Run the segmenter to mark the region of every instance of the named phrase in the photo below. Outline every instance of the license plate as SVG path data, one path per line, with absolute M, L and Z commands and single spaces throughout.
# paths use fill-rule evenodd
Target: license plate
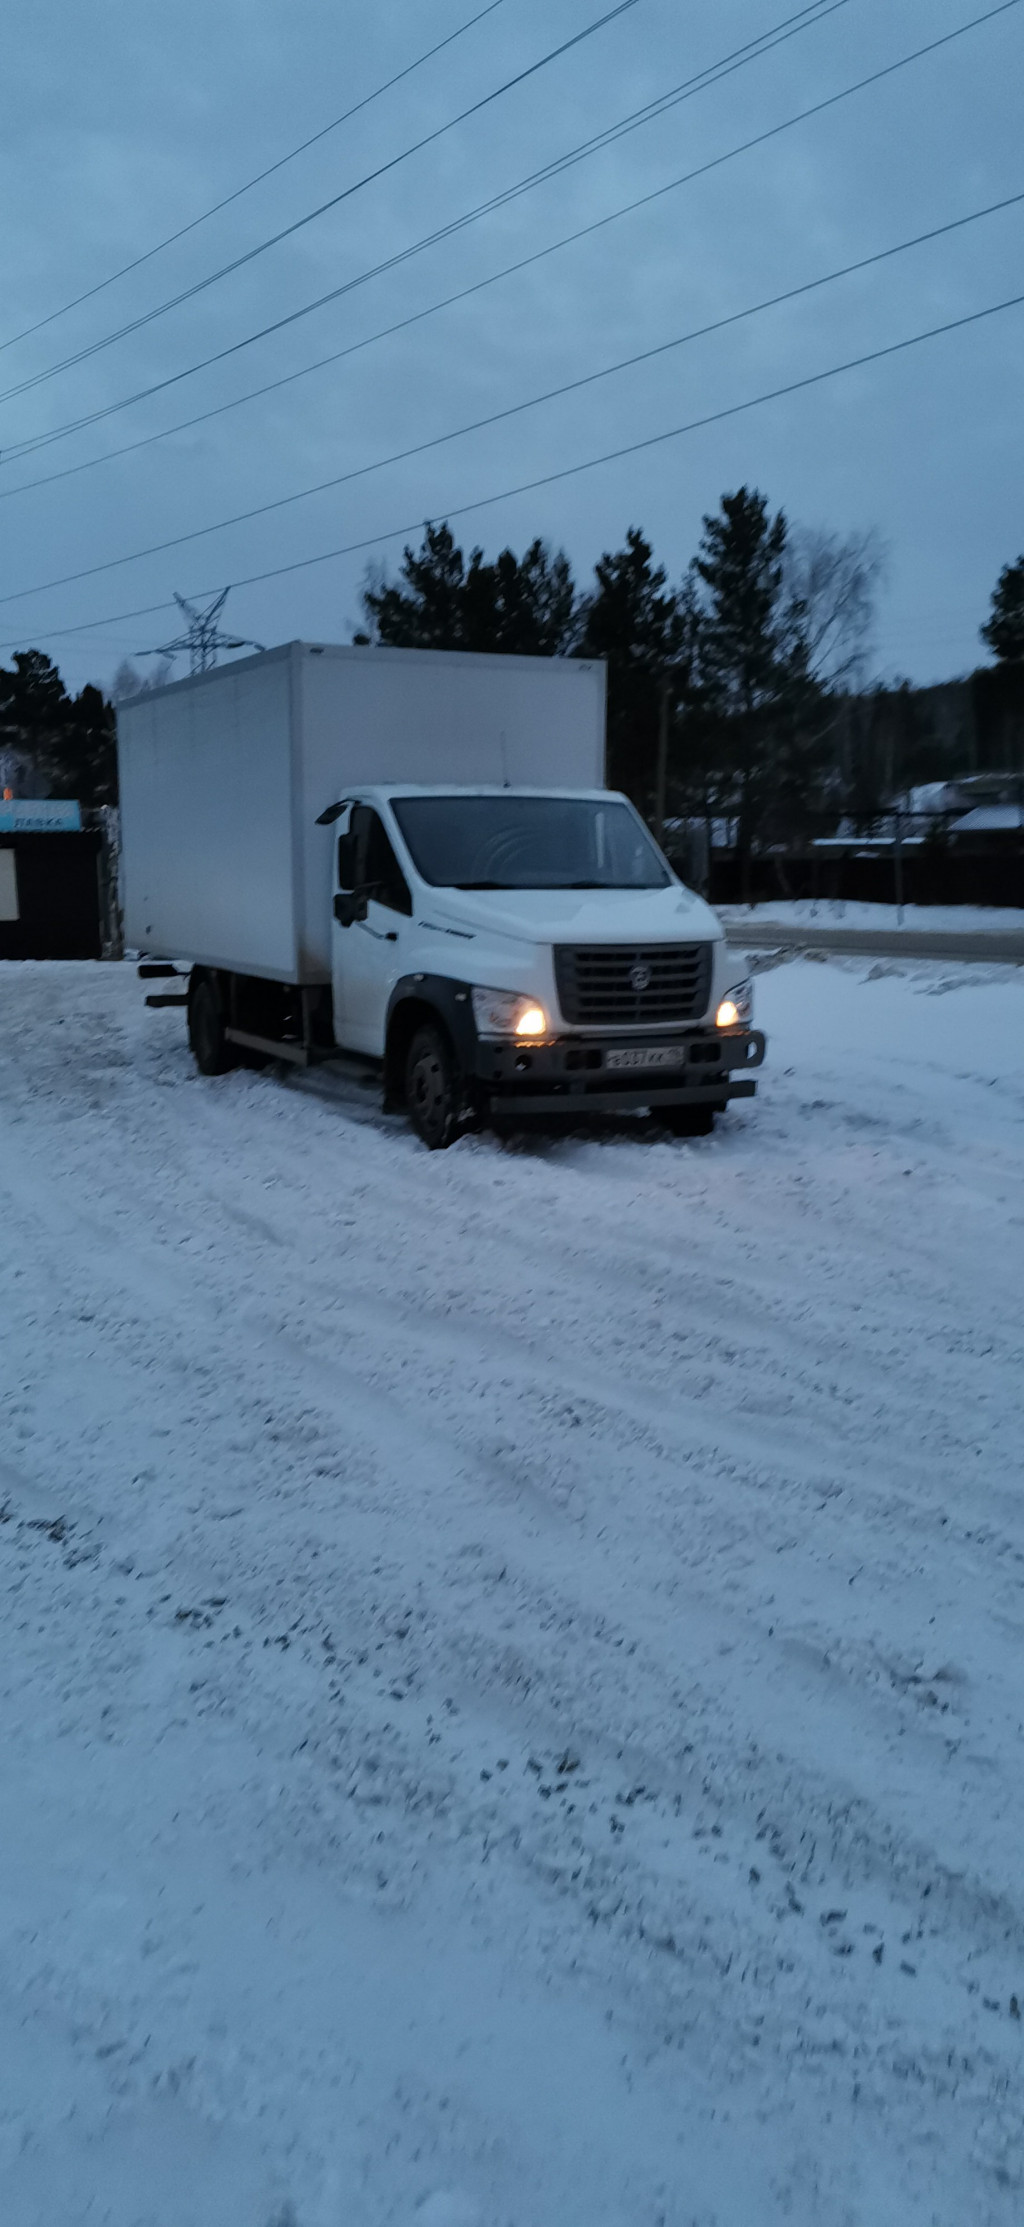
M 605 1054 L 605 1068 L 609 1070 L 661 1069 L 678 1067 L 683 1063 L 684 1051 L 683 1046 L 662 1046 L 658 1047 L 634 1047 L 611 1050 Z

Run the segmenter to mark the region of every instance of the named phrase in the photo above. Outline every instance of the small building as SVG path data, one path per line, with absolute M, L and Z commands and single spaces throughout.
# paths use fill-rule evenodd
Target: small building
M 83 827 L 81 809 L 75 801 L 5 797 L 0 798 L 0 959 L 98 959 L 103 955 L 107 901 L 104 833 L 100 826 Z
M 970 851 L 977 855 L 1024 860 L 1024 776 L 991 774 L 970 777 L 954 785 L 956 810 L 946 827 L 946 835 L 952 849 Z

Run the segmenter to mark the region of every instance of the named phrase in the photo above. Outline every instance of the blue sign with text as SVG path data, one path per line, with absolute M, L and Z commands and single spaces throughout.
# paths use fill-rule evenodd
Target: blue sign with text
M 0 832 L 76 832 L 81 830 L 81 815 L 79 803 L 73 800 L 0 799 Z

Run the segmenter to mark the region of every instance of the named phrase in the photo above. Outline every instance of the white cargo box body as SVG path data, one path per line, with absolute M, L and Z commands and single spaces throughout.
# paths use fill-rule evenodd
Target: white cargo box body
M 605 667 L 584 661 L 292 643 L 134 699 L 118 709 L 125 940 L 130 948 L 283 981 L 313 984 L 331 979 L 332 831 L 315 825 L 318 815 L 351 787 L 381 783 L 501 784 L 592 789 L 604 781 Z

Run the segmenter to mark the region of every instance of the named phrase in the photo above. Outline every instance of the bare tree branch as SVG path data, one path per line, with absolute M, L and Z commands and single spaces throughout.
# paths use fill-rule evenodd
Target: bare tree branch
M 863 685 L 872 642 L 877 594 L 885 575 L 888 554 L 876 528 L 841 536 L 819 527 L 791 527 L 785 557 L 787 591 L 796 609 L 806 642 L 810 677 L 831 690 L 848 690 Z

